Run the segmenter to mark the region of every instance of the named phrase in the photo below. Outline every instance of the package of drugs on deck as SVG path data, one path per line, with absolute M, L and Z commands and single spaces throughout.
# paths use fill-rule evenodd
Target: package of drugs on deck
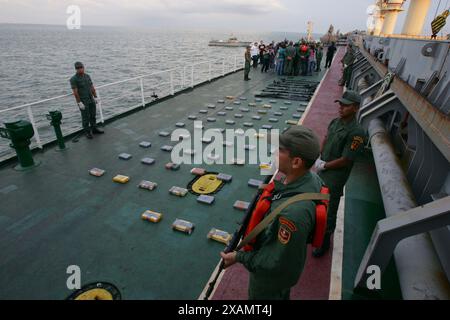
M 155 159 L 151 158 L 144 158 L 141 160 L 141 164 L 142 163 L 146 165 L 153 165 L 155 163 Z
M 157 188 L 157 184 L 153 182 L 147 181 L 143 181 L 139 184 L 139 188 L 142 189 L 152 191 Z
M 126 176 L 122 175 L 118 175 L 113 178 L 113 181 L 117 183 L 124 184 L 128 183 L 130 180 L 130 178 Z
M 263 181 L 258 180 L 254 179 L 250 179 L 248 182 L 248 186 L 258 188 L 263 184 Z
M 232 238 L 232 237 L 229 233 L 213 228 L 208 234 L 207 238 L 227 245 L 229 245 L 228 244 Z
M 141 217 L 143 220 L 152 222 L 153 223 L 159 223 L 161 220 L 163 216 L 161 213 L 154 212 L 149 210 L 148 210 L 144 212 Z
M 175 164 L 175 163 L 170 162 L 166 164 L 165 167 L 167 170 L 178 171 L 180 169 L 180 165 L 179 164 Z
M 167 137 L 171 135 L 170 132 L 165 131 L 161 131 L 160 133 L 159 131 L 159 136 L 163 137 Z
M 130 160 L 132 157 L 132 155 L 125 153 L 123 153 L 119 155 L 119 159 L 124 160 Z
M 214 202 L 215 201 L 215 197 L 206 195 L 200 195 L 197 199 L 198 202 L 201 203 L 209 205 L 212 205 Z
M 196 226 L 192 223 L 188 221 L 179 219 L 176 219 L 172 225 L 173 230 L 179 231 L 190 235 L 193 231 L 195 227 Z
M 140 147 L 145 148 L 149 148 L 153 145 L 152 144 L 151 142 L 143 141 L 139 144 Z
M 194 168 L 191 170 L 191 174 L 198 176 L 202 176 L 206 174 L 206 170 L 201 168 Z
M 173 150 L 173 146 L 165 145 L 161 147 L 162 152 L 163 151 L 170 152 Z
M 244 211 L 248 210 L 248 209 L 250 205 L 250 203 L 249 202 L 245 202 L 239 200 L 234 203 L 233 207 L 238 210 Z
M 259 165 L 260 169 L 263 170 L 270 170 L 272 169 L 272 165 L 268 163 L 263 163 Z
M 100 177 L 104 175 L 105 174 L 105 170 L 103 170 L 98 168 L 94 168 L 89 171 L 90 175 L 97 177 Z
M 292 120 L 288 120 L 287 119 L 286 124 L 291 125 L 297 125 L 298 123 L 298 121 Z
M 185 197 L 187 195 L 188 191 L 187 189 L 179 187 L 173 186 L 169 191 L 170 194 L 180 197 Z
M 221 173 L 217 175 L 217 179 L 227 183 L 230 183 L 232 180 L 232 176 L 227 174 Z

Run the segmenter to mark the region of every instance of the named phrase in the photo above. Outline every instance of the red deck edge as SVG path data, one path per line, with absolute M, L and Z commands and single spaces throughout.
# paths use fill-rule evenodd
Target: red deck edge
M 325 78 L 323 80 L 320 88 L 303 123 L 306 126 L 312 129 L 319 135 L 321 140 L 325 137 L 329 122 L 338 116 L 338 109 L 337 105 L 334 101 L 342 96 L 342 87 L 338 86 L 338 82 L 342 75 L 341 65 L 340 61 L 346 51 L 341 48 L 338 51 L 331 67 Z M 311 248 L 308 249 L 308 258 L 301 278 L 296 286 L 291 289 L 291 300 L 328 300 L 329 295 L 332 253 L 331 249 L 323 258 L 316 259 L 311 256 Z M 238 264 L 227 270 L 224 274 L 222 280 L 218 286 L 211 300 L 245 300 L 249 297 L 247 291 L 248 285 L 248 272 L 242 265 Z

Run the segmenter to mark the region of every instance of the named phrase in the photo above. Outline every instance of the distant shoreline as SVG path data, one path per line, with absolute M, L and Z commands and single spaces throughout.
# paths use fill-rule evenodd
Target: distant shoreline
M 228 29 L 214 28 L 203 29 L 199 28 L 172 28 L 174 29 L 163 27 L 138 26 L 136 25 L 83 25 L 81 30 L 84 28 L 120 28 L 129 29 L 156 30 L 160 30 L 178 32 L 182 31 L 189 32 L 221 32 L 229 34 L 230 33 L 240 33 L 244 34 L 265 33 L 282 34 L 291 35 L 299 35 L 302 37 L 306 37 L 306 32 L 285 31 L 273 30 L 249 30 L 243 31 L 233 32 Z M 15 26 L 56 27 L 61 27 L 65 28 L 67 26 L 64 24 L 50 24 L 28 23 L 22 23 L 4 22 L 0 22 L 0 26 Z M 325 34 L 323 33 L 313 33 L 313 37 L 319 39 Z

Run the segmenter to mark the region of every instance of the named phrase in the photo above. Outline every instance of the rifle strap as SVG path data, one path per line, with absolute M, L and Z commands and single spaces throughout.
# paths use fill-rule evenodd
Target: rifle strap
M 304 193 L 306 194 L 301 194 L 290 198 L 284 202 L 273 211 L 259 224 L 251 231 L 249 235 L 242 240 L 239 245 L 236 249 L 236 251 L 239 251 L 248 244 L 255 238 L 264 230 L 268 227 L 271 222 L 280 214 L 282 210 L 295 203 L 303 201 L 312 201 L 329 200 L 330 196 L 325 194 L 317 193 Z

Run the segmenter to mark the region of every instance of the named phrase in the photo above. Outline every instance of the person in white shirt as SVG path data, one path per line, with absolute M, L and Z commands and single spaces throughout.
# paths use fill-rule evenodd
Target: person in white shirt
M 257 68 L 258 64 L 259 54 L 259 50 L 258 43 L 256 42 L 251 46 L 251 50 L 250 51 L 253 62 L 253 68 Z

